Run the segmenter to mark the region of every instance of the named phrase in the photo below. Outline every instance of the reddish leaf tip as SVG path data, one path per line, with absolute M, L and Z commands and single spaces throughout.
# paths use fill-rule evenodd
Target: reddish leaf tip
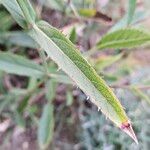
M 122 129 L 120 130 L 122 130 L 134 140 L 137 145 L 138 143 L 138 141 L 133 129 L 131 124 L 128 122 L 124 123 L 123 123 L 120 128 Z

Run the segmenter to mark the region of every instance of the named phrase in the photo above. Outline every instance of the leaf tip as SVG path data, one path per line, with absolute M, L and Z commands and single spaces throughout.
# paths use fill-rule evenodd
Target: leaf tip
M 123 123 L 122 123 L 121 127 L 120 127 L 122 131 L 123 131 L 128 135 L 134 140 L 136 144 L 138 144 L 138 140 L 136 136 L 132 127 L 131 123 L 127 122 Z

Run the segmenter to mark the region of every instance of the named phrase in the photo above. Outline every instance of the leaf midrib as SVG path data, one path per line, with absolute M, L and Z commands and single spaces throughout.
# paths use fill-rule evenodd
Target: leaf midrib
M 116 40 L 116 41 L 112 41 L 110 42 L 110 41 L 108 41 L 107 40 L 105 41 L 104 39 L 101 40 L 101 43 L 98 44 L 100 46 L 98 46 L 99 48 L 104 48 L 105 46 L 111 46 L 111 45 L 114 45 L 117 44 L 118 45 L 118 44 L 122 44 L 123 42 L 125 44 L 129 43 L 129 42 L 140 42 L 141 41 L 141 42 L 147 40 L 147 42 L 150 41 L 150 37 L 146 37 L 146 38 L 130 39 L 128 40 L 128 39 L 126 39 L 125 40 L 123 39 L 123 40 Z M 104 42 L 107 42 L 105 44 L 103 44 L 103 40 L 104 40 Z M 132 46 L 131 44 L 130 47 L 134 47 L 135 45 Z M 123 46 L 121 46 L 122 48 Z M 102 44 L 101 43 L 102 43 Z

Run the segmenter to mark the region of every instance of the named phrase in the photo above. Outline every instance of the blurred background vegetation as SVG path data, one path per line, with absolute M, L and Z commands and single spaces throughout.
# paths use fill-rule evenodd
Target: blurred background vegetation
M 125 108 L 127 113 L 131 120 L 139 141 L 139 145 L 137 145 L 126 135 L 117 128 L 113 126 L 111 122 L 100 112 L 97 109 L 88 99 L 80 89 L 74 85 L 70 79 L 59 69 L 55 63 L 46 57 L 47 64 L 43 62 L 40 51 L 36 48 L 37 46 L 33 40 L 17 25 L 6 9 L 0 5 L 0 150 L 37 150 L 43 148 L 53 150 L 145 150 L 150 150 L 150 56 L 149 46 L 132 49 L 96 50 L 92 48 L 102 36 L 108 32 L 128 26 L 140 27 L 148 30 L 150 25 L 150 0 L 130 0 L 126 1 L 122 0 L 31 0 L 32 3 L 37 12 L 39 17 L 47 21 L 53 26 L 59 29 L 80 49 L 82 54 L 92 65 L 96 70 L 106 81 L 110 85 Z M 50 73 L 50 77 L 41 77 L 41 71 L 47 65 L 48 70 L 45 70 Z

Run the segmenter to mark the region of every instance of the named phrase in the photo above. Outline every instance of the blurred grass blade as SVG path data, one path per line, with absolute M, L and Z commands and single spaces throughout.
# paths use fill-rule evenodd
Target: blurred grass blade
M 149 18 L 149 13 L 144 11 L 138 11 L 137 13 L 136 11 L 133 17 L 132 22 L 131 21 L 130 25 L 133 25 L 147 18 Z M 124 28 L 128 26 L 127 21 L 127 17 L 128 19 L 127 14 L 123 17 L 122 18 L 122 19 L 117 22 L 109 31 L 109 32 L 113 32 L 120 29 Z
M 66 93 L 66 104 L 67 106 L 71 106 L 73 103 L 73 95 L 71 91 L 69 89 Z
M 4 109 L 8 107 L 12 104 L 12 100 L 15 99 L 16 99 L 14 95 L 10 94 L 6 94 L 8 95 L 4 95 L 0 97 L 0 115 Z
M 27 26 L 25 19 L 24 21 L 24 16 L 17 2 L 15 1 L 17 0 L 1 0 L 2 3 L 7 9 L 11 14 L 16 21 L 21 27 L 26 28 Z
M 121 59 L 123 55 L 121 54 L 117 54 L 119 55 L 111 56 L 100 56 L 102 57 L 95 59 L 97 58 L 92 59 L 91 57 L 90 61 L 92 61 L 92 63 L 96 70 L 100 71 L 106 68 L 107 67 L 111 66 L 111 65 Z
M 48 101 L 52 103 L 52 102 L 56 96 L 57 83 L 52 80 L 54 79 L 50 79 L 46 84 L 46 88 L 45 86 L 46 90 L 46 97 Z
M 99 49 L 112 48 L 131 48 L 135 47 L 140 46 L 148 42 L 150 42 L 150 34 L 145 32 L 138 29 L 128 28 L 124 28 L 126 29 L 121 29 L 107 34 L 103 37 L 102 38 L 97 44 L 97 46 Z
M 116 30 L 129 26 L 127 25 L 132 25 L 136 23 L 142 21 L 140 20 L 144 20 L 144 19 L 149 17 L 149 13 L 144 10 L 140 11 L 142 10 L 135 11 L 136 5 L 136 0 L 128 0 L 128 8 L 125 15 L 122 17 L 121 18 L 109 31 L 110 32 L 116 31 Z
M 27 59 L 17 55 L 8 53 L 0 52 L 0 70 L 2 70 L 8 73 L 16 74 L 17 75 L 28 76 L 38 78 L 43 76 L 44 74 L 43 68 L 37 64 L 36 64 L 33 62 Z
M 72 30 L 71 31 L 71 32 L 69 36 L 69 40 L 73 43 L 76 43 L 77 39 L 77 37 L 76 28 L 74 26 Z
M 14 22 L 11 16 L 9 16 L 11 15 L 7 13 L 9 12 L 4 11 L 0 11 L 0 21 L 1 19 L 0 24 L 0 31 L 6 31 L 10 29 L 10 28 L 14 23 Z M 1 34 L 0 33 L 0 35 L 1 35 Z
M 128 122 L 128 119 L 119 101 L 113 93 L 112 91 L 106 84 L 97 74 L 95 71 L 81 55 L 75 48 L 71 42 L 67 39 L 66 39 L 64 35 L 56 29 L 46 23 L 42 21 L 41 21 L 36 25 L 38 26 L 35 25 L 33 29 L 30 33 L 31 37 L 39 44 L 41 48 L 45 50 L 49 56 L 53 59 L 64 72 L 69 75 L 72 80 L 76 82 L 79 87 L 88 95 L 93 103 L 110 119 L 119 127 L 120 127 L 126 122 Z
M 62 74 L 51 74 L 50 76 L 52 77 L 54 82 L 58 82 L 66 84 L 74 84 L 72 80 L 66 75 Z
M 34 42 L 34 41 L 27 33 L 22 31 L 23 32 L 17 31 L 13 31 L 11 32 L 4 32 L 0 34 L 0 44 L 9 45 L 15 45 L 19 46 L 32 48 L 36 48 L 38 47 L 36 42 Z
M 130 24 L 131 23 L 133 19 L 136 6 L 136 0 L 129 0 L 128 3 L 129 7 L 128 5 L 127 18 L 127 24 Z
M 27 23 L 32 24 L 34 24 L 36 19 L 36 14 L 29 0 L 17 0 L 18 3 L 26 19 Z
M 64 11 L 65 9 L 65 1 L 59 0 L 38 0 L 42 3 L 44 3 L 42 4 L 46 7 L 49 7 L 56 10 L 60 11 Z M 45 2 L 42 2 L 43 1 Z
M 53 105 L 51 104 L 46 104 L 44 107 L 44 109 L 39 123 L 38 134 L 38 141 L 41 149 L 46 149 L 50 143 L 52 139 L 54 130 L 54 122 L 53 109 Z
M 147 102 L 150 106 L 150 97 L 146 95 L 143 91 L 135 87 L 132 87 L 131 89 L 135 95 L 146 101 L 147 101 Z

